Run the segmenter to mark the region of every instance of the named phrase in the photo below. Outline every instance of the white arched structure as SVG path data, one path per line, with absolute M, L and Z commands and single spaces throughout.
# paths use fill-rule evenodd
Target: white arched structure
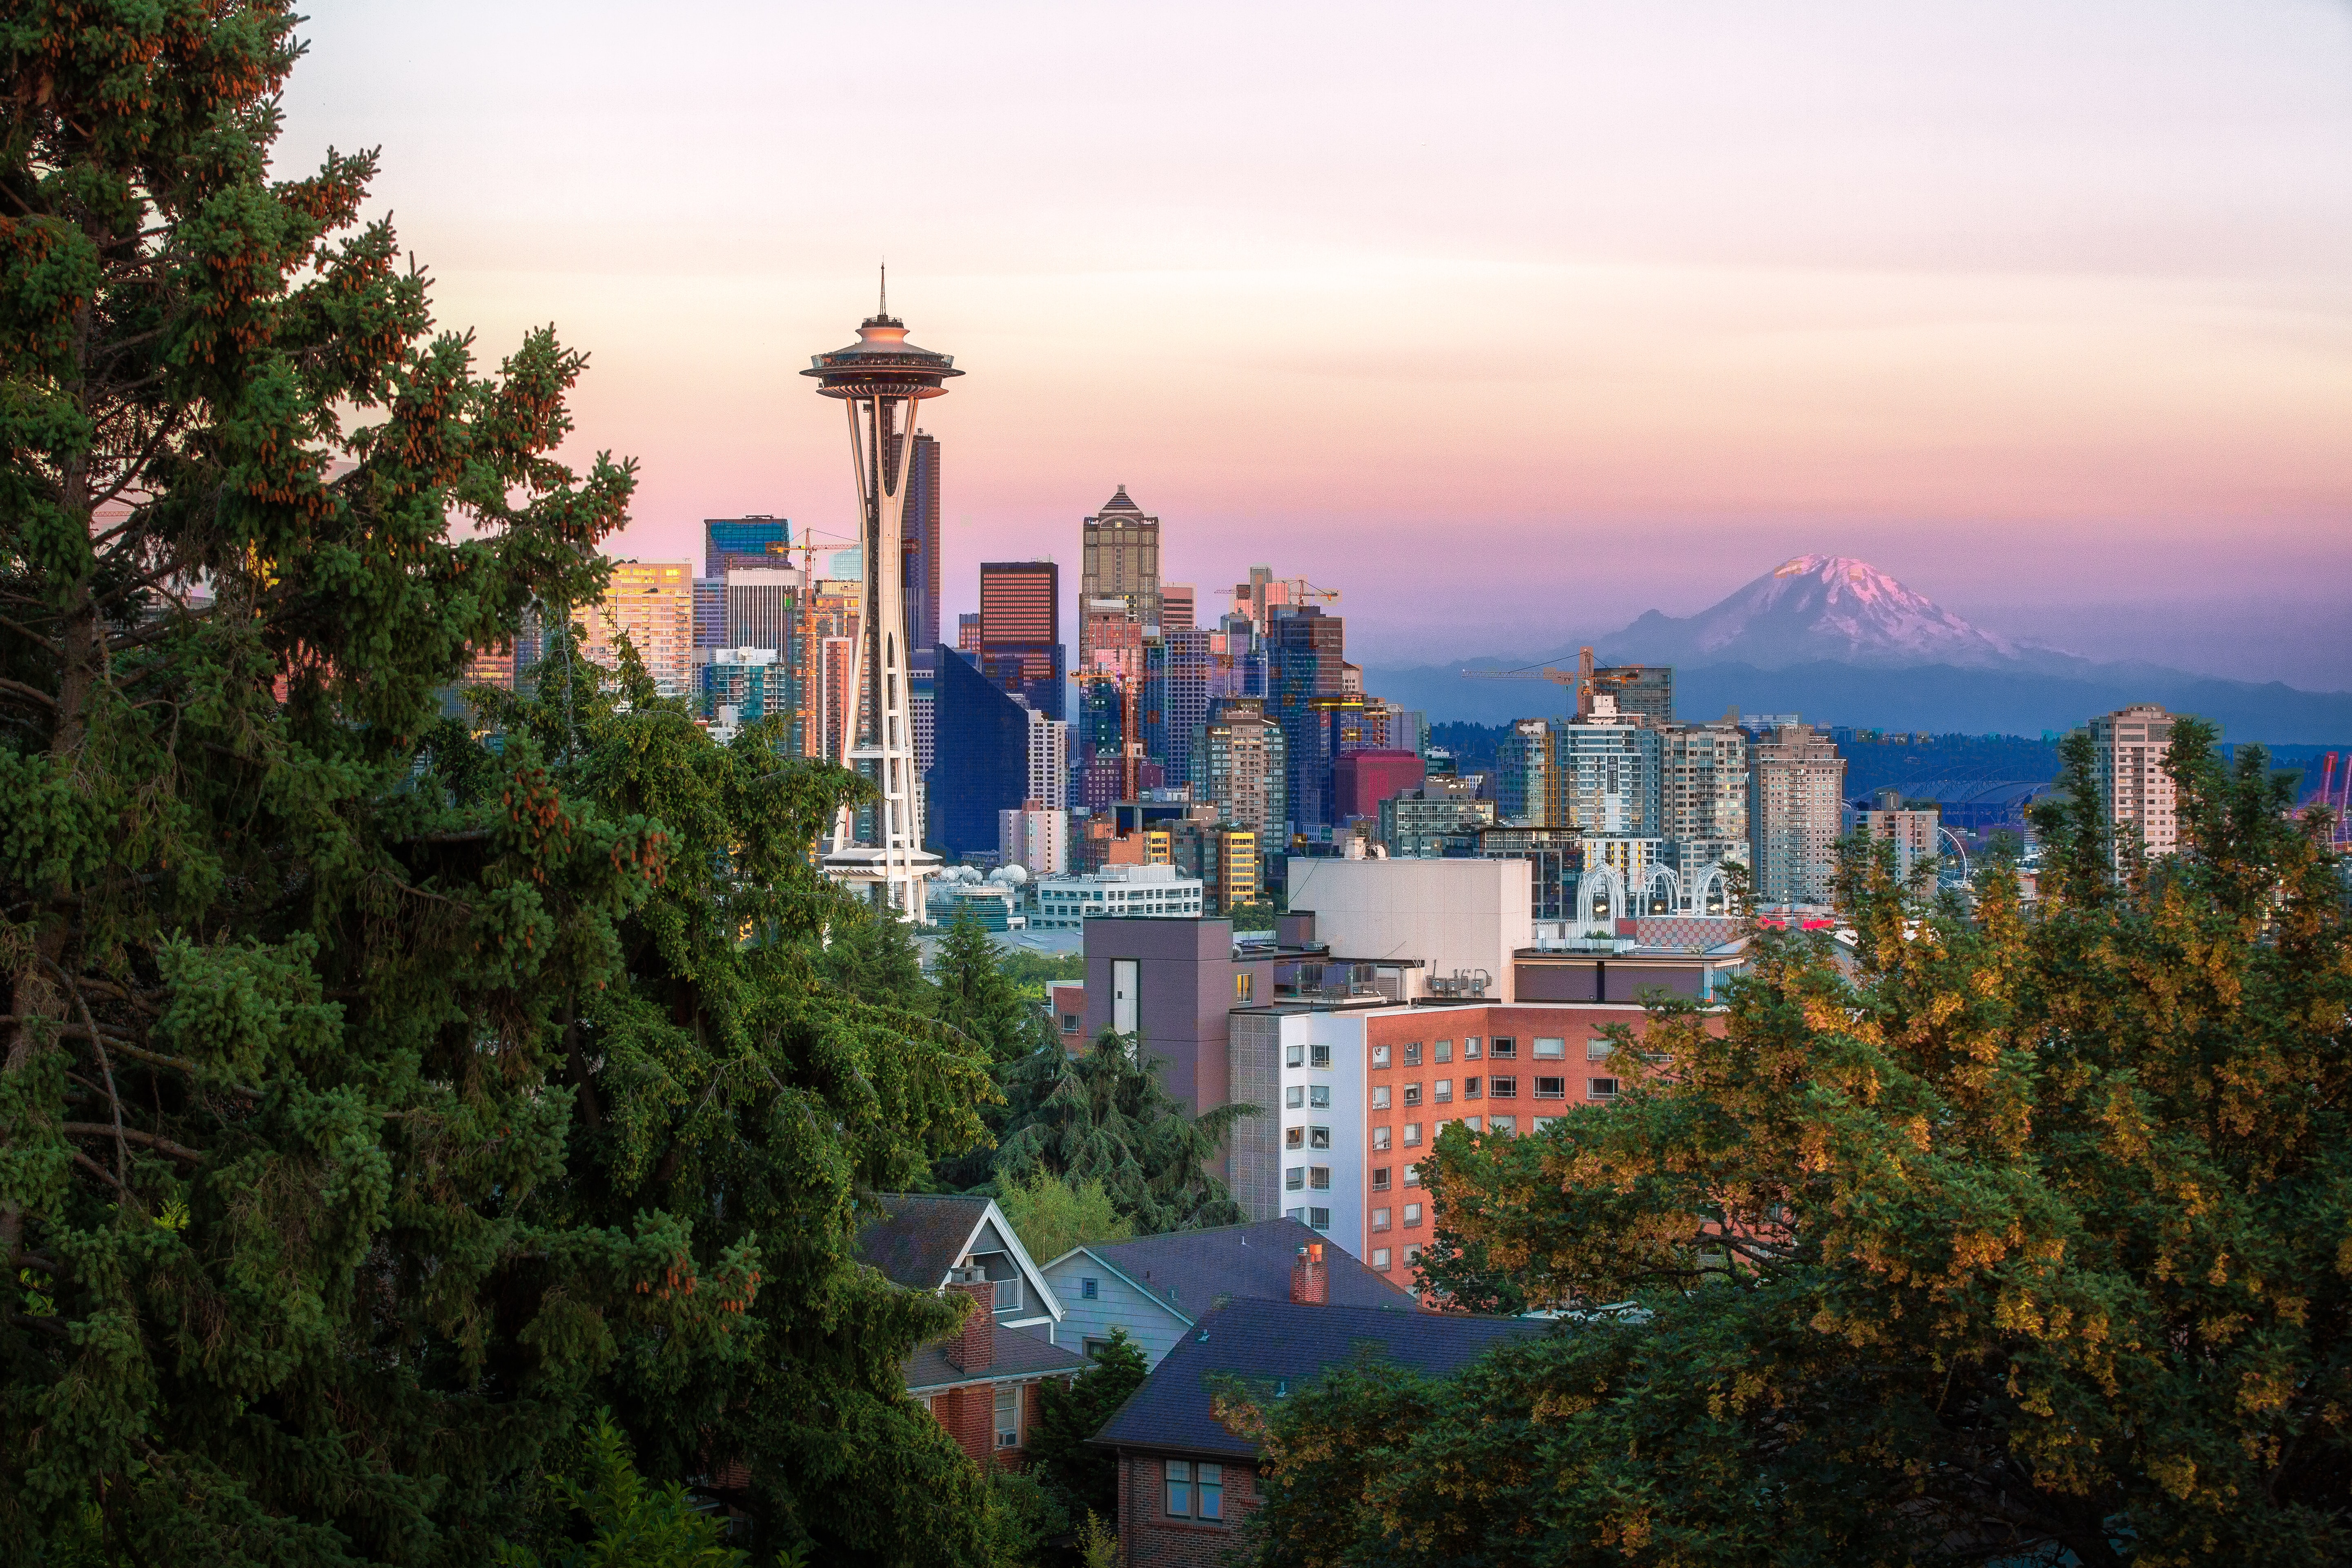
M 1643 895 L 1637 902 L 1636 914 L 1670 915 L 1680 912 L 1677 879 L 1672 870 L 1660 865 L 1653 868 L 1644 879 Z
M 1624 885 L 1614 870 L 1605 866 L 1588 868 L 1579 878 L 1577 900 L 1579 931 L 1591 930 L 1596 923 L 1606 923 L 1613 929 L 1615 921 L 1624 917 L 1627 900 Z
M 1692 876 L 1693 885 L 1689 899 L 1688 912 L 1696 915 L 1726 914 L 1729 912 L 1728 880 L 1720 863 L 1702 868 Z

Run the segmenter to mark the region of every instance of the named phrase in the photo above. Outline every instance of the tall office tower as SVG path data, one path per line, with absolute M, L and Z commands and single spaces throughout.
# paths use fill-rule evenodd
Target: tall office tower
M 936 438 L 919 430 L 915 434 L 902 535 L 905 591 L 911 647 L 918 652 L 928 651 L 941 640 L 941 503 L 940 447 Z
M 705 555 L 701 578 L 712 581 L 722 580 L 731 567 L 769 567 L 784 565 L 790 539 L 788 520 L 767 515 L 756 515 L 735 519 L 705 520 Z
M 722 647 L 727 643 L 726 605 L 726 585 L 724 578 L 697 578 L 692 584 L 694 647 L 698 649 Z
M 1595 696 L 1605 694 L 1613 697 L 1617 713 L 1636 721 L 1663 726 L 1673 721 L 1673 667 L 1662 665 L 1633 665 L 1596 668 L 1592 672 L 1591 692 Z
M 939 661 L 936 716 L 939 742 L 935 762 L 927 777 L 930 840 L 950 857 L 961 858 L 976 851 L 994 852 L 998 846 L 1001 811 L 1018 808 L 1030 798 L 1033 710 L 990 681 L 967 658 L 944 649 Z
M 798 646 L 803 582 L 800 571 L 781 567 L 730 569 L 724 581 L 726 605 L 722 647 L 772 648 L 790 660 Z
M 1025 698 L 1037 710 L 1056 720 L 1065 718 L 1066 652 L 1059 637 L 1059 565 L 1050 561 L 982 563 L 980 569 L 979 653 L 982 670 L 1007 690 Z
M 687 562 L 641 562 L 627 560 L 614 563 L 605 596 L 585 619 L 583 652 L 596 664 L 617 667 L 619 635 L 625 633 L 661 696 L 686 696 L 690 686 L 690 655 L 694 645 L 692 564 Z
M 1429 726 L 1424 710 L 1406 710 L 1393 701 L 1385 703 L 1389 743 L 1393 749 L 1408 750 L 1425 754 L 1429 745 Z
M 1189 584 L 1162 584 L 1160 587 L 1160 604 L 1159 624 L 1163 637 L 1171 630 L 1193 628 L 1196 625 L 1196 597 L 1194 586 Z
M 1090 598 L 1083 602 L 1082 658 L 1079 673 L 1083 678 L 1105 673 L 1124 681 L 1139 681 L 1142 679 L 1145 625 L 1135 617 L 1124 599 Z
M 1220 699 L 1196 737 L 1192 748 L 1194 799 L 1215 806 L 1222 820 L 1254 831 L 1261 853 L 1287 843 L 1287 769 L 1286 736 L 1259 698 Z
M 821 395 L 843 401 L 847 417 L 858 496 L 865 579 L 864 664 L 869 673 L 857 759 L 869 764 L 877 793 L 866 843 L 852 843 L 856 816 L 845 807 L 837 818 L 832 847 L 824 862 L 827 874 L 866 891 L 878 907 L 917 923 L 925 919 L 925 884 L 938 859 L 922 847 L 909 695 L 908 628 L 901 546 L 915 444 L 914 417 L 919 403 L 945 395 L 944 381 L 960 374 L 950 357 L 912 346 L 903 322 L 887 313 L 887 296 L 876 314 L 861 323 L 856 344 L 814 357 L 805 374 L 816 379 Z M 992 807 L 986 842 L 993 843 Z
M 1717 841 L 1745 846 L 1748 838 L 1748 737 L 1738 723 L 1727 720 L 1706 723 L 1672 725 L 1660 733 L 1661 815 L 1658 837 L 1675 841 Z
M 1657 731 L 1626 721 L 1556 725 L 1552 784 L 1557 795 L 1545 815 L 1549 826 L 1572 828 L 1588 836 L 1656 837 L 1662 816 L 1660 734 Z
M 1827 905 L 1832 900 L 1836 842 L 1842 830 L 1844 760 L 1828 737 L 1803 724 L 1787 724 L 1756 740 L 1751 748 L 1748 804 L 1754 899 L 1760 905 L 1794 904 Z
M 1555 738 L 1551 722 L 1541 719 L 1523 719 L 1516 721 L 1497 745 L 1496 791 L 1496 816 L 1501 826 L 1548 826 L 1557 794 L 1553 784 Z
M 981 616 L 976 612 L 960 614 L 958 618 L 956 650 L 976 658 L 981 650 Z
M 705 721 L 739 726 L 755 723 L 769 716 L 792 717 L 792 705 L 785 688 L 785 670 L 774 648 L 748 647 L 695 650 L 695 709 Z M 796 741 L 788 737 L 788 749 L 798 749 Z
M 1069 802 L 1069 727 L 1064 721 L 1049 719 L 1032 708 L 1028 723 L 1028 764 L 1026 798 L 1038 802 L 1048 810 L 1066 811 Z
M 516 644 L 511 640 L 495 644 L 469 646 L 467 666 L 458 682 L 461 687 L 488 686 L 509 691 L 516 689 L 518 661 Z
M 1148 646 L 1144 700 L 1144 736 L 1147 753 L 1160 762 L 1168 785 L 1194 784 L 1191 764 L 1192 741 L 1216 698 L 1241 694 L 1235 685 L 1234 660 L 1221 647 L 1227 639 L 1217 634 L 1188 626 L 1166 628 L 1162 637 Z
M 1122 484 L 1097 515 L 1085 518 L 1082 526 L 1081 602 L 1087 604 L 1098 599 L 1118 598 L 1139 626 L 1160 625 L 1160 519 L 1145 515 L 1128 496 Z M 1087 665 L 1089 649 L 1082 645 L 1080 665 Z
M 1286 795 L 1290 831 L 1317 837 L 1328 831 L 1332 760 L 1324 713 L 1316 707 L 1314 699 L 1340 693 L 1345 631 L 1340 618 L 1325 615 L 1318 605 L 1273 609 L 1266 627 L 1268 710 L 1283 730 L 1286 744 Z
M 2091 720 L 2090 731 L 2096 752 L 2097 775 L 2107 818 L 2116 836 L 2119 862 L 2129 854 L 2125 846 L 2136 836 L 2142 853 L 2150 858 L 2175 853 L 2179 846 L 2176 785 L 2163 769 L 2169 749 L 2174 716 L 2157 704 L 2136 704 Z

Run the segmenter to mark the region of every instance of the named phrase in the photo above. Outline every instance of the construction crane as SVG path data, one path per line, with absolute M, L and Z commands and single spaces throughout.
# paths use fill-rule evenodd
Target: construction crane
M 1567 689 L 1569 704 L 1580 721 L 1590 716 L 1593 679 L 1593 650 L 1590 646 L 1580 648 L 1578 667 L 1573 669 L 1548 667 L 1513 670 L 1461 670 L 1462 677 L 1471 679 L 1539 679 L 1552 681 Z

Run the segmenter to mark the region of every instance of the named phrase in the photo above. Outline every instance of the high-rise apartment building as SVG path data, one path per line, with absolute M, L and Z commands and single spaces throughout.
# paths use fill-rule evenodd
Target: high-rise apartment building
M 730 568 L 724 580 L 726 605 L 723 647 L 772 648 L 791 658 L 799 642 L 798 625 L 801 616 L 802 574 L 788 567 Z
M 1660 726 L 1673 722 L 1673 667 L 1662 665 L 1633 665 L 1618 667 L 1599 667 L 1592 671 L 1592 696 L 1612 696 L 1617 713 L 1633 721 Z
M 1097 514 L 1082 521 L 1081 603 L 1111 598 L 1120 599 L 1139 626 L 1160 626 L 1160 519 L 1144 514 L 1120 486 Z M 1086 664 L 1088 648 L 1081 647 L 1081 665 Z
M 940 446 L 935 438 L 919 430 L 913 437 L 906 502 L 902 519 L 902 542 L 905 574 L 904 600 L 908 622 L 909 647 L 928 650 L 941 640 L 941 508 Z
M 792 721 L 793 710 L 786 669 L 774 648 L 761 647 L 694 649 L 696 710 L 703 719 L 715 724 L 747 726 L 774 715 Z M 786 736 L 787 750 L 798 750 L 797 735 Z
M 1053 719 L 1065 719 L 1065 650 L 1059 637 L 1059 565 L 1050 561 L 982 563 L 980 569 L 979 664 L 991 679 Z
M 1497 746 L 1496 815 L 1501 824 L 1532 826 L 1549 826 L 1549 816 L 1558 797 L 1553 781 L 1555 742 L 1551 722 L 1539 718 L 1517 720 Z
M 723 578 L 698 578 L 692 584 L 694 644 L 697 648 L 708 648 L 724 646 L 727 641 L 726 606 L 726 585 Z
M 1079 673 L 1083 678 L 1107 674 L 1123 681 L 1139 682 L 1143 679 L 1145 627 L 1133 615 L 1123 599 L 1091 598 L 1083 602 L 1082 658 Z
M 1907 882 L 1915 868 L 1937 857 L 1941 813 L 1933 805 L 1916 808 L 1907 807 L 1900 789 L 1888 788 L 1875 792 L 1873 806 L 1854 813 L 1855 830 L 1872 837 L 1892 840 L 1895 849 L 1896 880 Z
M 1033 798 L 1018 807 L 1006 808 L 999 814 L 998 861 L 1002 865 L 1020 865 L 1034 877 L 1066 874 L 1069 869 L 1068 814 L 1064 810 L 1047 808 Z
M 1748 837 L 1748 737 L 1736 722 L 1724 721 L 1710 723 L 1673 725 L 1661 731 L 1661 816 L 1658 831 L 1662 837 L 1676 840 L 1719 840 L 1745 844 Z
M 1047 718 L 1031 708 L 1027 745 L 1027 798 L 1040 803 L 1045 809 L 1066 812 L 1069 803 L 1069 727 L 1065 721 Z
M 616 668 L 619 638 L 625 632 L 662 696 L 685 696 L 690 689 L 690 657 L 694 645 L 693 570 L 691 562 L 614 562 L 606 595 L 584 619 L 586 637 L 583 650 L 593 662 Z
M 1195 798 L 1218 808 L 1220 819 L 1255 831 L 1260 853 L 1286 842 L 1287 801 L 1286 737 L 1258 698 L 1231 698 L 1219 700 L 1196 738 L 1192 751 Z
M 1843 820 L 1845 761 L 1827 736 L 1803 724 L 1787 724 L 1758 738 L 1752 745 L 1748 803 L 1754 898 L 1758 903 L 1826 905 L 1832 900 L 1836 844 Z
M 1551 780 L 1557 795 L 1545 816 L 1548 825 L 1572 828 L 1591 837 L 1656 837 L 1660 819 L 1661 734 L 1656 730 L 1626 722 L 1608 722 L 1605 700 L 1594 722 L 1554 726 L 1556 745 Z
M 2179 847 L 2176 785 L 2163 767 L 2169 750 L 2174 716 L 2160 706 L 2142 702 L 2093 719 L 2090 726 L 2103 804 L 2116 838 L 2119 858 L 2127 853 L 2124 847 L 2136 837 L 2142 853 L 2148 858 L 2172 854 Z

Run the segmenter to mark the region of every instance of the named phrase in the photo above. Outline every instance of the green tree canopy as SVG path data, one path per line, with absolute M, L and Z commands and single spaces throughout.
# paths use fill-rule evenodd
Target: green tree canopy
M 1065 1384 L 1049 1381 L 1039 1385 L 1039 1419 L 1026 1444 L 1032 1471 L 1074 1521 L 1092 1516 L 1114 1520 L 1118 1517 L 1118 1458 L 1116 1453 L 1092 1446 L 1091 1439 L 1144 1382 L 1149 1371 L 1143 1352 L 1131 1342 L 1124 1328 L 1114 1328 L 1109 1340 L 1092 1352 L 1093 1364 Z
M 1849 847 L 1840 896 L 1858 940 L 1849 973 L 1825 939 L 1769 937 L 1715 1029 L 1691 1007 L 1664 1008 L 1642 1043 L 1664 1059 L 1611 1108 L 1572 1109 L 1540 1135 L 1444 1139 L 1423 1168 L 1450 1236 L 1537 1302 L 1636 1304 L 1498 1356 L 1448 1385 L 1360 1368 L 1271 1413 L 1274 1481 L 1260 1550 L 1266 1563 L 2078 1563 L 2343 1561 L 2352 1551 L 2347 1313 L 2352 1307 L 2351 954 L 2343 868 L 2252 750 L 2225 770 L 2204 725 L 2180 723 L 2170 757 L 2186 851 L 2143 866 L 2109 839 L 2087 740 L 2067 742 L 2065 791 L 2040 817 L 2045 849 L 2039 907 L 2022 908 L 2013 874 L 1996 868 L 1971 915 L 1895 886 L 1889 856 Z
M 275 100 L 299 53 L 282 5 L 175 0 L 96 8 L 32 0 L 0 23 L 12 108 L 0 132 L 0 1258 L 14 1286 L 0 1335 L 0 1531 L 31 1554 L 71 1538 L 127 1562 L 476 1563 L 562 1435 L 608 1405 L 651 1479 L 736 1473 L 764 1545 L 812 1544 L 826 1562 L 976 1560 L 987 1525 L 982 1479 L 899 1384 L 900 1358 L 956 1315 L 853 1262 L 859 1192 L 915 1182 L 932 1159 L 977 1140 L 985 1064 L 917 1009 L 830 984 L 811 960 L 819 930 L 866 931 L 804 853 L 854 779 L 774 755 L 771 731 L 718 748 L 626 658 L 610 680 L 578 658 L 566 611 L 602 592 L 594 544 L 623 521 L 631 468 L 600 456 L 581 474 L 554 460 L 582 359 L 540 330 L 486 376 L 464 336 L 439 329 L 386 224 L 357 225 L 373 158 L 335 153 L 306 178 L 270 178 Z M 436 699 L 477 647 L 509 638 L 543 605 L 553 653 L 536 696 L 488 698 L 478 724 L 442 722 Z
M 932 959 L 932 1006 L 939 1020 L 959 1032 L 986 1060 L 999 1092 L 980 1108 L 986 1136 L 971 1148 L 943 1158 L 936 1163 L 932 1178 L 940 1187 L 963 1192 L 989 1181 L 997 1142 L 1015 1110 L 1006 1093 L 1025 1058 L 1054 1040 L 1038 1005 L 1024 1000 L 986 931 L 969 910 L 960 910 Z
M 1032 1258 L 1042 1265 L 1076 1247 L 1129 1239 L 1135 1234 L 1132 1221 L 1118 1215 L 1099 1177 L 1075 1184 L 1040 1167 L 1033 1169 L 1025 1181 L 1003 1183 L 998 1203 Z

